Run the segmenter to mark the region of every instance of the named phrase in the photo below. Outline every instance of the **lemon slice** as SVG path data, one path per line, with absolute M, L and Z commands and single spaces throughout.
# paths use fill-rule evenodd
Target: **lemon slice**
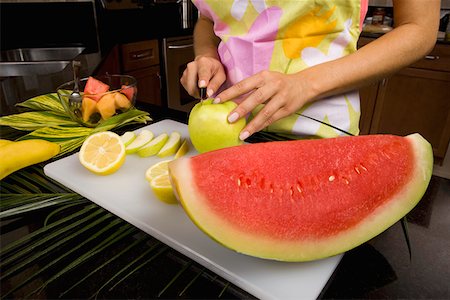
M 167 174 L 168 174 L 168 163 L 172 160 L 165 160 L 157 163 L 148 168 L 145 174 L 146 179 L 150 182 L 156 177 L 160 175 Z
M 121 139 L 126 147 L 134 141 L 136 137 L 136 134 L 134 132 L 128 131 L 121 135 Z
M 189 147 L 188 140 L 186 139 L 184 139 L 179 148 L 175 154 L 175 158 L 178 158 L 183 156 L 189 151 Z
M 168 141 L 165 144 L 157 154 L 157 156 L 162 158 L 165 157 L 175 154 L 180 146 L 181 140 L 181 136 L 179 132 L 175 131 L 170 134 Z
M 106 131 L 93 134 L 86 139 L 82 145 L 79 154 L 79 159 L 82 165 L 90 171 L 99 175 L 105 175 L 112 174 L 120 168 L 125 161 L 126 154 L 125 151 L 125 147 L 119 135 L 110 131 Z
M 150 181 L 150 185 L 154 193 L 159 200 L 165 203 L 171 204 L 175 204 L 178 202 L 173 192 L 172 186 L 170 182 L 169 176 L 168 172 L 167 174 L 162 174 L 157 176 Z
M 157 154 L 167 141 L 169 137 L 167 133 L 163 133 L 158 136 L 142 147 L 138 149 L 137 154 L 142 157 L 148 157 Z
M 126 153 L 129 154 L 137 152 L 138 150 L 153 139 L 154 135 L 150 130 L 145 130 L 140 131 L 136 137 L 126 148 Z

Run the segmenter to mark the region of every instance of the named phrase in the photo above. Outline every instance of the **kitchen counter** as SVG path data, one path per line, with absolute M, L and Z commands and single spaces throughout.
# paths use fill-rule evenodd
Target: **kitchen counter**
M 450 276 L 450 260 L 447 253 L 450 248 L 450 180 L 434 176 L 425 195 L 417 207 L 407 215 L 412 252 L 411 261 L 400 223 L 394 225 L 383 233 L 366 243 L 346 253 L 321 295 L 322 299 L 377 298 L 410 298 L 446 299 L 450 298 L 450 291 L 448 283 Z M 139 298 L 147 299 L 162 298 L 173 298 L 196 299 L 203 298 L 250 299 L 254 297 L 199 265 L 183 255 L 161 244 L 157 240 L 119 219 L 111 216 L 119 225 L 128 228 L 133 233 L 129 237 L 102 250 L 91 260 L 51 283 L 37 296 L 43 299 L 56 299 L 78 279 L 86 277 L 85 281 L 61 297 L 65 299 L 81 299 L 93 296 L 108 280 L 113 281 L 99 292 L 98 298 L 112 299 Z M 65 260 L 51 268 L 45 269 L 55 256 L 40 259 L 10 280 L 1 281 L 2 295 L 18 286 L 25 277 L 41 272 L 34 281 L 20 289 L 14 294 L 14 298 L 20 298 L 36 288 L 59 269 L 66 266 L 70 260 Z M 26 234 L 41 228 L 44 221 L 53 209 L 48 210 L 44 209 L 13 220 L 2 220 L 1 229 L 2 249 Z M 47 180 L 43 174 L 39 174 L 41 166 L 26 169 L 16 174 L 15 178 L 9 177 L 0 182 L 0 188 L 2 194 L 21 178 L 35 178 L 34 183 L 39 182 L 38 177 Z M 186 123 L 186 115 L 147 106 L 140 109 L 148 109 L 155 120 L 170 118 Z M 93 235 L 92 231 L 78 236 L 72 241 L 60 246 L 62 252 L 66 254 Z M 120 257 L 93 276 L 86 276 L 99 265 L 116 256 Z M 139 262 L 132 267 L 136 270 L 128 277 L 120 270 L 136 260 Z M 129 252 L 121 252 L 137 240 L 142 241 Z M 92 209 L 101 209 L 86 199 L 80 207 L 92 206 Z M 50 218 L 52 222 L 66 216 L 55 213 Z M 70 211 L 82 210 L 77 206 L 73 206 Z M 156 253 L 155 257 L 149 256 L 150 249 Z M 113 277 L 118 273 L 123 281 Z M 22 193 L 31 188 L 25 186 Z M 77 257 L 74 252 L 69 258 Z M 70 192 L 61 187 L 64 193 Z

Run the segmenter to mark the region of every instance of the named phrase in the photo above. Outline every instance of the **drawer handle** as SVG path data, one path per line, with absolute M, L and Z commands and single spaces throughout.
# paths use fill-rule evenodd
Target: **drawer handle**
M 427 55 L 426 54 L 425 59 L 430 60 L 437 60 L 441 57 L 438 56 L 432 55 Z
M 180 49 L 189 48 L 193 47 L 193 44 L 187 44 L 183 45 L 170 45 L 169 44 L 168 49 Z
M 130 55 L 132 59 L 144 59 L 152 57 L 153 53 L 153 51 L 149 50 L 150 51 L 146 51 L 131 53 Z

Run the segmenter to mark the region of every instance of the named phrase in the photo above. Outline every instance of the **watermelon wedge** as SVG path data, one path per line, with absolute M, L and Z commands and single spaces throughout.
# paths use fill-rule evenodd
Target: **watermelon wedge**
M 84 94 L 90 98 L 98 102 L 105 92 L 109 91 L 110 86 L 97 79 L 93 77 L 89 76 L 84 89 Z
M 196 225 L 214 240 L 227 247 L 241 253 L 262 258 L 286 261 L 307 261 L 319 259 L 342 253 L 369 240 L 382 232 L 406 215 L 421 199 L 431 178 L 433 162 L 431 145 L 417 133 L 404 137 L 385 135 L 376 135 L 313 140 L 271 142 L 238 146 L 205 153 L 196 156 L 177 159 L 169 163 L 169 171 L 175 192 L 185 211 Z

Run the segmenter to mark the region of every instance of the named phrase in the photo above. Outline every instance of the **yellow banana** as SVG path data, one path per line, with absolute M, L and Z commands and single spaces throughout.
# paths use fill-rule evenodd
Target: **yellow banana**
M 0 147 L 0 180 L 12 173 L 18 170 L 31 165 L 48 160 L 56 155 L 60 152 L 60 147 L 58 144 L 44 140 L 38 139 L 31 139 L 29 140 L 25 140 L 9 143 Z
M 9 144 L 13 143 L 14 141 L 4 139 L 0 139 L 0 147 L 2 147 Z

